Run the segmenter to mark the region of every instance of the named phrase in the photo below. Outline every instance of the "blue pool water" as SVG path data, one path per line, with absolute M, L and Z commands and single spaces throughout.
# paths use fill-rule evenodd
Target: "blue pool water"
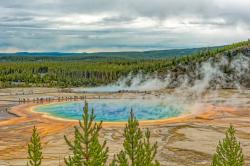
M 162 119 L 179 116 L 184 110 L 180 107 L 172 106 L 168 105 L 163 102 L 159 101 L 141 100 L 124 100 L 118 99 L 116 100 L 89 100 L 88 102 L 89 106 L 89 110 L 93 108 L 96 116 L 96 121 L 116 122 L 120 122 L 127 121 L 128 116 L 131 109 L 132 108 L 138 120 L 151 120 Z M 82 111 L 84 106 L 84 102 L 69 102 L 65 103 L 61 103 L 46 105 L 38 106 L 34 111 L 46 113 L 51 116 L 68 119 L 76 120 L 81 119 Z

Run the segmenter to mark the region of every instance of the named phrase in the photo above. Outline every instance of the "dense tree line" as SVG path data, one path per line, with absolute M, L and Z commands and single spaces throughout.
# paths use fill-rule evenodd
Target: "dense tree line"
M 82 61 L 33 61 L 35 62 L 28 61 L 6 62 L 0 62 L 0 88 L 22 86 L 35 86 L 58 87 L 88 86 L 96 86 L 111 83 L 116 81 L 120 78 L 129 74 L 130 73 L 135 74 L 139 72 L 146 73 L 156 73 L 160 75 L 165 73 L 170 70 L 174 70 L 177 65 L 183 64 L 187 65 L 202 62 L 212 57 L 220 56 L 225 53 L 229 55 L 233 50 L 242 48 L 250 45 L 250 40 L 241 42 L 222 47 L 204 50 L 192 55 L 156 60 L 118 60 L 96 61 L 80 60 Z
M 0 61 L 14 61 L 12 62 L 21 61 L 73 61 L 78 60 L 76 61 L 83 60 L 99 61 L 116 60 L 139 60 L 137 59 L 143 60 L 147 59 L 148 60 L 152 60 L 166 58 L 191 54 L 198 52 L 203 49 L 206 49 L 204 48 L 188 48 L 186 49 L 178 49 L 164 50 L 142 51 L 138 51 L 116 52 L 105 52 L 83 53 L 72 53 L 50 52 L 28 52 L 6 53 L 0 53 Z M 211 48 L 213 47 L 208 47 Z

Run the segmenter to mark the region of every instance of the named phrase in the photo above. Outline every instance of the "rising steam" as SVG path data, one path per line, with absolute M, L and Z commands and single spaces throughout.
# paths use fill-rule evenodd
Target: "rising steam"
M 106 92 L 129 91 L 145 91 L 158 90 L 166 88 L 175 88 L 176 91 L 183 90 L 187 91 L 195 95 L 199 96 L 203 93 L 210 89 L 231 88 L 241 89 L 250 87 L 250 58 L 242 54 L 238 54 L 237 56 L 232 57 L 224 56 L 220 56 L 220 58 L 211 58 L 204 62 L 185 65 L 177 64 L 177 71 L 167 71 L 165 77 L 163 78 L 158 77 L 156 74 L 152 75 L 147 75 L 140 73 L 136 75 L 129 74 L 128 76 L 119 80 L 115 83 L 110 85 L 89 88 L 79 89 L 74 89 L 75 91 L 96 92 Z
M 225 55 L 211 58 L 204 62 L 199 63 L 179 64 L 177 65 L 175 70 L 171 71 L 166 71 L 165 77 L 161 77 L 156 74 L 151 75 L 139 73 L 135 75 L 130 74 L 126 77 L 122 78 L 114 84 L 98 87 L 74 89 L 74 91 L 95 92 L 108 92 L 131 91 L 151 91 L 167 89 L 172 89 L 167 93 L 161 93 L 157 94 L 153 92 L 149 98 L 150 103 L 156 102 L 157 103 L 161 102 L 169 106 L 177 107 L 188 112 L 195 112 L 203 110 L 204 106 L 202 103 L 218 104 L 220 97 L 217 90 L 228 88 L 236 90 L 238 94 L 247 88 L 250 88 L 250 61 L 249 54 L 242 54 L 240 53 L 232 57 Z M 221 104 L 233 106 L 239 105 L 241 101 L 235 103 L 237 96 L 232 95 L 225 100 Z

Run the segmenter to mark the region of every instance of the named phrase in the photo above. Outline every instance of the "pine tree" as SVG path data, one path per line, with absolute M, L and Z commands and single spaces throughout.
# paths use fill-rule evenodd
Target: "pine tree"
M 230 126 L 227 130 L 226 134 L 226 138 L 224 138 L 222 142 L 220 140 L 216 151 L 216 152 L 213 157 L 212 166 L 243 166 L 244 164 L 244 158 L 240 144 L 240 142 L 238 142 L 235 136 L 235 130 L 231 124 Z
M 156 157 L 157 149 L 157 143 L 156 143 L 152 145 L 150 143 L 150 132 L 148 128 L 145 133 L 145 139 L 144 137 L 143 143 L 141 147 L 141 150 L 143 152 L 139 154 L 141 155 L 140 158 L 139 162 L 141 162 L 136 164 L 138 165 L 142 164 L 144 166 L 151 166 L 156 165 L 156 166 L 160 165 L 158 161 L 156 159 L 154 163 L 154 161 L 155 155 Z
M 94 122 L 95 118 L 94 112 L 93 108 L 90 114 L 89 114 L 87 101 L 85 104 L 84 109 L 82 117 L 83 121 L 79 121 L 79 127 L 75 127 L 75 135 L 73 143 L 69 141 L 65 135 L 65 140 L 73 154 L 67 158 L 65 158 L 65 164 L 68 166 L 104 166 L 106 163 L 108 156 L 108 148 L 106 148 L 106 142 L 105 140 L 103 144 L 100 143 L 98 138 L 99 136 L 99 132 L 102 127 L 102 122 L 98 123 Z
M 41 145 L 39 133 L 38 134 L 37 129 L 34 125 L 33 131 L 32 138 L 31 136 L 30 143 L 28 145 L 28 159 L 29 161 L 27 163 L 28 166 L 39 166 L 41 165 L 42 157 L 43 159 L 42 154 L 42 147 Z
M 134 115 L 132 110 L 131 109 L 129 120 L 128 118 L 128 123 L 125 128 L 124 130 L 124 134 L 123 135 L 125 139 L 123 143 L 124 150 L 123 150 L 115 157 L 114 158 L 111 164 L 111 166 L 130 166 L 128 165 L 135 166 L 142 166 L 140 165 L 147 166 L 158 166 L 160 165 L 158 161 L 154 159 L 157 151 L 157 143 L 151 145 L 149 139 L 150 141 L 150 133 L 148 129 L 147 130 L 143 135 L 143 133 L 139 127 L 139 123 L 135 116 Z
M 77 137 L 77 128 L 75 128 L 75 137 L 73 143 L 71 143 L 64 135 L 67 144 L 68 144 L 70 148 L 69 148 L 72 152 L 73 150 L 73 155 L 68 157 L 68 159 L 65 158 L 65 162 L 67 166 L 79 166 L 81 165 L 82 155 L 82 148 L 78 138 Z

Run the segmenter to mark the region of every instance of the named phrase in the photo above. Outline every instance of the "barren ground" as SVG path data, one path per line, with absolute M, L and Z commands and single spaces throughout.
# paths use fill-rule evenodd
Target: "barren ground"
M 173 166 L 206 166 L 210 165 L 212 155 L 215 151 L 218 141 L 223 138 L 226 127 L 228 127 L 230 123 L 234 125 L 237 130 L 237 136 L 241 142 L 247 165 L 250 165 L 250 89 L 240 93 L 233 90 L 221 90 L 218 94 L 215 99 L 211 97 L 206 99 L 206 103 L 214 103 L 203 108 L 196 115 L 149 123 L 141 123 L 143 128 L 148 127 L 152 134 L 151 141 L 157 141 L 159 146 L 157 158 L 162 165 Z M 62 135 L 73 136 L 73 126 L 78 123 L 71 121 L 63 121 L 45 117 L 40 114 L 30 112 L 31 107 L 38 103 L 19 104 L 18 99 L 23 98 L 52 97 L 63 96 L 76 96 L 85 95 L 89 98 L 110 98 L 123 97 L 132 98 L 138 96 L 142 97 L 146 94 L 117 93 L 101 94 L 85 94 L 63 93 L 59 89 L 51 88 L 14 88 L 10 89 L 0 89 L 0 166 L 21 166 L 26 165 L 27 147 L 31 134 L 33 125 L 37 126 L 42 138 L 44 159 L 42 164 L 47 166 L 64 165 L 63 158 L 69 154 L 68 148 L 65 143 Z M 123 124 L 104 124 L 101 134 L 101 140 L 107 140 L 110 153 L 110 157 L 121 150 L 123 126 Z M 168 89 L 167 91 L 155 92 L 146 95 L 159 95 L 159 93 L 169 93 Z M 237 101 L 233 106 L 230 101 Z M 227 100 L 230 102 L 222 102 Z

